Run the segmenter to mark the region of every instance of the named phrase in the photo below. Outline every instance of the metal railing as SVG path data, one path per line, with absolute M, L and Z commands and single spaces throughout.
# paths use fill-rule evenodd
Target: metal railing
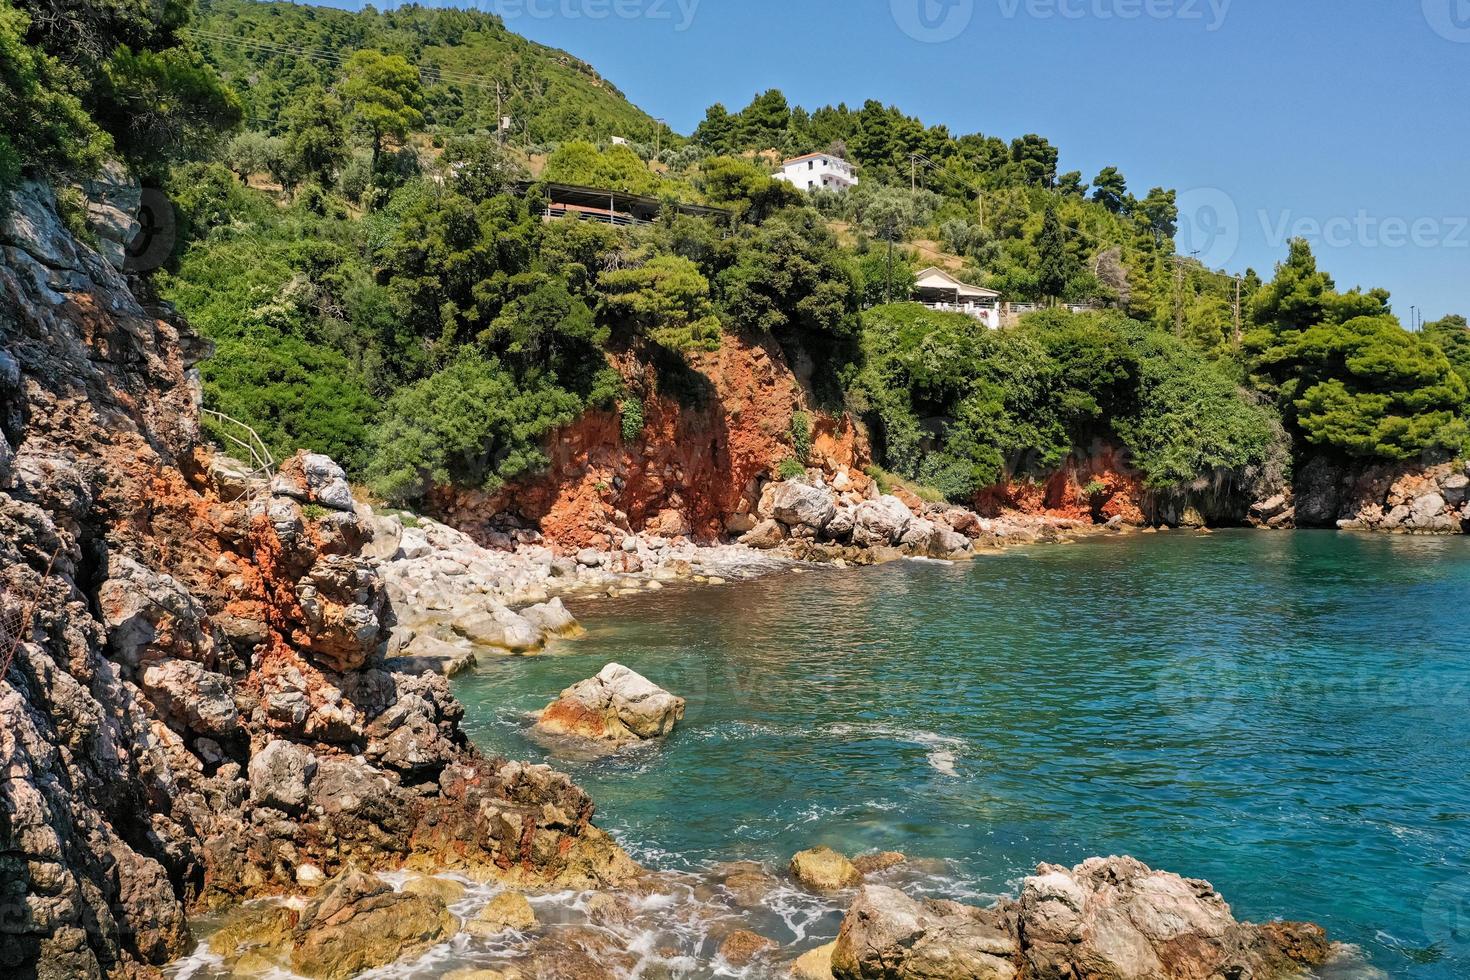
M 251 466 L 251 478 L 267 486 L 276 471 L 276 461 L 255 429 L 244 422 L 214 410 L 201 409 L 201 415 L 222 424 L 216 427 L 216 434 L 230 444 L 243 450 L 251 456 L 247 463 Z M 232 433 L 227 427 L 234 427 L 239 433 Z M 244 496 L 255 497 L 254 492 Z

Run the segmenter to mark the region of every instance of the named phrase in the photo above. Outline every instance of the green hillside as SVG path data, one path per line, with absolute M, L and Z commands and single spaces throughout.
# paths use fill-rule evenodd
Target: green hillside
M 579 138 L 605 140 L 614 135 L 653 143 L 658 124 L 587 64 L 565 52 L 537 44 L 509 31 L 500 17 L 478 12 L 405 6 L 385 12 L 350 12 L 330 8 L 248 0 L 208 0 L 200 4 L 189 34 L 197 48 L 245 103 L 247 128 L 275 132 L 281 128 L 283 108 L 306 86 L 330 86 L 353 51 L 369 48 L 400 55 L 421 70 L 425 84 L 426 121 L 430 130 L 458 133 L 493 131 L 501 114 L 512 117 L 512 141 L 525 146 Z

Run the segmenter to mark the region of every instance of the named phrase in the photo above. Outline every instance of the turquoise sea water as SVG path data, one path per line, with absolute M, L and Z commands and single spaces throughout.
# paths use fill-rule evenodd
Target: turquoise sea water
M 1211 880 L 1243 918 L 1309 918 L 1362 949 L 1369 962 L 1391 976 L 1435 980 L 1470 977 L 1470 656 L 1470 540 L 1238 532 L 1212 535 L 1159 534 L 1015 551 L 962 566 L 910 562 L 874 569 L 785 575 L 721 587 L 680 589 L 579 607 L 590 634 L 537 659 L 495 660 L 456 684 L 473 738 L 488 752 L 549 762 L 571 773 L 598 801 L 598 821 L 646 864 L 694 871 L 721 860 L 752 859 L 779 867 L 793 852 L 822 842 L 848 852 L 892 848 L 925 860 L 909 887 L 974 902 L 1007 893 L 1041 860 L 1069 865 L 1095 854 L 1129 853 L 1157 867 Z M 525 737 L 523 714 L 615 659 L 689 700 L 685 723 L 662 745 L 600 762 L 559 759 Z M 793 907 L 773 916 L 765 931 L 796 949 L 836 935 L 838 909 Z

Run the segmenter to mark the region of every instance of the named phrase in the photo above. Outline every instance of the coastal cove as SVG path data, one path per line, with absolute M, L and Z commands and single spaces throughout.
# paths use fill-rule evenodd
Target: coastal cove
M 589 632 L 536 658 L 485 661 L 455 682 L 471 737 L 486 753 L 554 763 L 598 801 L 597 819 L 646 867 L 703 876 L 722 862 L 748 859 L 778 873 L 793 852 L 823 843 L 849 854 L 892 848 L 912 857 L 896 881 L 906 890 L 981 904 L 1009 893 L 1042 861 L 1069 864 L 1095 854 L 1124 854 L 1212 881 L 1242 919 L 1309 918 L 1363 951 L 1388 976 L 1446 980 L 1470 971 L 1470 953 L 1456 927 L 1470 879 L 1470 799 L 1459 763 L 1470 739 L 1464 706 L 1470 675 L 1457 650 L 1470 614 L 1460 601 L 1470 583 L 1470 547 L 1463 539 L 1234 532 L 1126 536 L 1012 551 L 959 565 L 908 561 L 871 569 L 780 574 L 756 581 L 572 605 Z M 614 758 L 591 761 L 550 754 L 527 736 L 524 714 L 615 659 L 688 700 L 686 719 L 667 741 Z M 797 953 L 835 937 L 846 899 L 818 899 L 786 886 L 746 924 Z M 699 959 L 712 949 L 668 911 L 668 933 L 646 938 Z M 1331 975 L 1369 975 L 1356 963 Z

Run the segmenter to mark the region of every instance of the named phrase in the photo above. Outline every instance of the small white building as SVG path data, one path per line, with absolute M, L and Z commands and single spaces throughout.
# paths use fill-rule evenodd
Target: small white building
M 813 153 L 787 160 L 773 176 L 791 183 L 804 190 L 819 188 L 843 191 L 856 185 L 858 181 L 853 165 L 839 157 L 829 153 Z
M 967 314 L 983 322 L 991 329 L 998 329 L 1002 326 L 1000 295 L 997 291 L 966 284 L 939 268 L 932 266 L 917 272 L 914 293 L 919 302 L 933 309 Z

